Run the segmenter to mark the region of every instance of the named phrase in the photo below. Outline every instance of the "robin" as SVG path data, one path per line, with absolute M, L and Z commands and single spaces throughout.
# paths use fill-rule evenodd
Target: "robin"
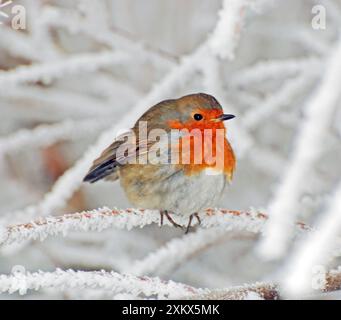
M 119 180 L 130 202 L 137 207 L 147 209 L 156 209 L 160 211 L 160 225 L 162 225 L 164 216 L 176 227 L 182 227 L 174 221 L 170 213 L 178 214 L 188 217 L 187 233 L 194 217 L 201 223 L 198 211 L 216 205 L 226 186 L 227 182 L 231 181 L 236 162 L 235 156 L 232 148 L 226 137 L 226 129 L 223 121 L 236 117 L 230 114 L 224 114 L 221 105 L 213 96 L 202 93 L 187 95 L 177 99 L 163 101 L 153 106 L 141 116 L 130 131 L 118 137 L 94 162 L 84 180 L 92 183 L 102 179 L 111 180 Z M 218 132 L 222 133 L 222 143 L 218 143 Z M 149 136 L 156 130 L 158 138 Z M 146 132 L 142 132 L 141 128 L 145 128 Z

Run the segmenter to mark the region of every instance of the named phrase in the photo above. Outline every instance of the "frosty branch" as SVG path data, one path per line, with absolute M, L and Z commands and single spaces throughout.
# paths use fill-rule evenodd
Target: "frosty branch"
M 153 223 L 159 223 L 160 216 L 158 211 L 133 209 L 120 210 L 116 209 L 103 208 L 95 210 L 63 215 L 64 216 L 42 218 L 29 223 L 10 226 L 2 230 L 0 238 L 0 244 L 5 245 L 26 240 L 35 239 L 44 240 L 46 237 L 54 235 L 65 235 L 71 231 L 101 231 L 110 227 L 122 229 L 142 228 Z M 220 227 L 226 230 L 240 230 L 258 233 L 262 231 L 267 216 L 258 212 L 248 212 L 220 209 L 208 209 L 200 215 L 202 221 L 201 226 L 205 228 Z M 186 226 L 188 218 L 180 216 L 174 216 L 178 223 Z M 303 231 L 311 229 L 303 223 L 297 223 L 298 230 Z M 170 221 L 164 221 L 164 223 L 171 226 Z
M 282 294 L 283 288 L 279 285 L 275 283 L 260 283 L 249 284 L 223 289 L 214 289 L 202 294 L 186 296 L 183 298 L 187 299 L 222 300 L 245 300 L 243 299 L 274 300 L 286 298 Z M 339 267 L 338 269 L 332 270 L 322 275 L 323 279 L 320 288 L 312 290 L 308 295 L 301 295 L 296 298 L 318 298 L 321 293 L 332 292 L 341 289 L 341 270 Z
M 55 79 L 62 77 L 68 74 L 75 74 L 86 71 L 89 72 L 96 70 L 101 67 L 121 63 L 130 57 L 124 53 L 120 52 L 114 52 L 106 52 L 91 54 L 81 54 L 68 58 L 54 62 L 42 63 L 30 66 L 22 66 L 10 71 L 0 73 L 0 87 L 11 86 L 25 83 L 41 81 L 45 83 L 48 83 Z
M 112 292 L 113 295 L 119 293 L 130 293 L 135 296 L 146 297 L 156 297 L 160 299 L 178 299 L 233 300 L 256 299 L 274 300 L 282 298 L 279 285 L 272 283 L 258 283 L 247 285 L 214 290 L 195 288 L 184 284 L 171 281 L 163 281 L 155 277 L 154 278 L 143 276 L 138 277 L 127 274 L 119 274 L 114 272 L 96 271 L 84 271 L 62 270 L 58 269 L 53 272 L 35 272 L 33 273 L 16 271 L 9 275 L 0 275 L 0 293 L 7 292 L 11 294 L 17 292 L 22 295 L 26 295 L 29 290 L 37 290 L 49 288 L 63 291 L 67 289 L 100 289 Z M 319 290 L 315 290 L 313 294 L 319 294 L 339 290 L 341 286 L 341 269 L 336 269 L 325 274 L 325 281 L 323 286 Z
M 306 108 L 306 119 L 303 123 L 301 132 L 297 140 L 296 149 L 293 154 L 293 158 L 289 166 L 282 182 L 274 198 L 269 205 L 269 211 L 272 215 L 266 230 L 266 237 L 262 243 L 261 250 L 264 255 L 271 258 L 277 258 L 282 256 L 285 252 L 287 248 L 290 236 L 290 231 L 296 215 L 299 199 L 303 191 L 304 185 L 302 182 L 306 176 L 308 176 L 313 165 L 323 151 L 324 139 L 334 113 L 339 95 L 338 87 L 341 80 L 341 65 L 339 57 L 341 53 L 341 40 L 336 45 L 329 58 L 324 76 L 318 89 Z
M 120 274 L 113 272 L 97 271 L 91 272 L 77 271 L 69 270 L 65 271 L 58 269 L 54 272 L 42 272 L 28 273 L 16 272 L 11 275 L 0 275 L 0 294 L 5 292 L 12 293 L 18 292 L 22 295 L 26 294 L 28 290 L 36 290 L 50 288 L 61 290 L 77 288 L 105 289 L 113 292 L 113 294 L 123 292 L 128 292 L 137 296 L 141 294 L 146 297 L 155 296 L 160 299 L 169 298 L 177 298 L 194 294 L 205 293 L 204 289 L 196 289 L 190 286 L 170 281 L 163 281 L 157 278 L 142 277 Z

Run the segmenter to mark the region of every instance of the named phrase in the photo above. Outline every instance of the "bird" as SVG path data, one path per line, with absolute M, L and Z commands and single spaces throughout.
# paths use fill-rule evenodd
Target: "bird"
M 188 218 L 186 233 L 190 230 L 194 216 L 200 226 L 201 220 L 199 214 L 202 210 L 215 206 L 221 197 L 227 185 L 231 183 L 236 164 L 236 158 L 232 147 L 226 136 L 226 130 L 225 121 L 236 117 L 231 114 L 224 114 L 222 107 L 214 96 L 204 93 L 193 93 L 174 99 L 164 100 L 149 108 L 136 122 L 133 128 L 119 136 L 101 154 L 93 163 L 83 181 L 93 183 L 102 179 L 112 181 L 119 180 L 129 201 L 135 206 L 144 209 L 160 210 L 160 226 L 163 225 L 164 216 L 176 227 L 185 228 L 172 218 L 177 215 Z M 222 143 L 215 145 L 219 131 L 223 133 Z M 149 137 L 156 130 L 158 137 Z M 147 131 L 141 133 L 141 127 Z M 194 143 L 201 143 L 198 148 Z M 222 165 L 217 166 L 218 159 Z M 157 161 L 160 157 L 165 161 Z M 214 156 L 216 162 L 211 162 Z M 205 134 L 210 131 L 210 135 Z

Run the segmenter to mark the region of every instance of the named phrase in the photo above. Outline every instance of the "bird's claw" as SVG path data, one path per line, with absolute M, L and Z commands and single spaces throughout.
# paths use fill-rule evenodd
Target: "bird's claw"
M 188 224 L 186 230 L 185 234 L 187 234 L 188 233 L 191 226 L 191 224 L 194 216 L 195 217 L 196 217 L 197 220 L 199 225 L 201 224 L 201 220 L 198 214 L 199 213 L 195 213 L 190 215 Z
M 163 224 L 163 222 L 164 214 L 167 218 L 167 219 L 174 227 L 183 229 L 183 226 L 175 222 L 172 218 L 168 212 L 168 211 L 164 210 L 166 211 L 160 211 L 160 228 Z

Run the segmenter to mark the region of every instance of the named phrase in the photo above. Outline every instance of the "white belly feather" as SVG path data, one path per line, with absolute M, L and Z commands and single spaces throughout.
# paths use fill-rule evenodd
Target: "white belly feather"
M 165 193 L 162 198 L 161 208 L 168 210 L 176 214 L 187 215 L 194 213 L 206 208 L 211 207 L 216 205 L 221 196 L 226 184 L 226 176 L 222 173 L 216 174 L 215 171 L 213 175 L 208 169 L 199 174 L 193 176 L 176 175 L 163 184 L 161 188 Z

